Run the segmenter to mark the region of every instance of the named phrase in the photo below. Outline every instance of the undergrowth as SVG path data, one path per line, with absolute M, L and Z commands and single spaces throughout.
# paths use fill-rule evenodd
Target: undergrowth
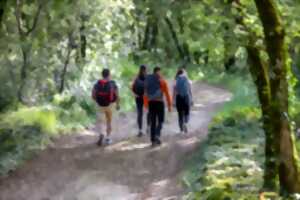
M 263 153 L 264 143 L 264 138 L 259 119 L 259 113 L 256 109 L 247 108 L 232 112 L 230 117 L 226 117 L 219 115 L 214 121 L 209 130 L 209 136 L 199 153 L 201 155 L 194 159 L 193 163 L 187 172 L 184 177 L 184 181 L 191 191 L 186 197 L 186 199 L 213 200 L 237 199 L 242 200 L 258 199 L 260 189 L 262 185 L 262 178 L 263 172 L 262 165 L 264 157 Z

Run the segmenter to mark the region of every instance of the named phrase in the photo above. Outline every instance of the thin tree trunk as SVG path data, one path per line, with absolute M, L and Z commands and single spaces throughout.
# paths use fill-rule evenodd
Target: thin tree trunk
M 272 0 L 255 0 L 259 15 L 263 25 L 266 44 L 270 62 L 270 69 L 272 76 L 270 79 L 271 93 L 271 98 L 270 119 L 272 122 L 272 126 L 270 130 L 275 141 L 276 149 L 279 149 L 279 155 L 278 159 L 280 188 L 282 193 L 300 193 L 300 182 L 298 162 L 298 156 L 295 145 L 293 134 L 290 125 L 288 105 L 288 98 L 289 94 L 288 90 L 287 73 L 289 66 L 287 58 L 288 52 L 285 43 L 285 31 L 276 7 L 276 3 Z
M 2 23 L 4 14 L 7 1 L 8 0 L 0 0 L 0 31 L 2 28 Z
M 67 54 L 63 69 L 62 73 L 61 74 L 60 81 L 61 81 L 59 89 L 59 93 L 63 93 L 65 87 L 65 83 L 66 75 L 70 60 L 71 53 L 72 51 L 72 47 L 71 49 L 70 45 L 68 45 Z
M 86 51 L 87 41 L 85 31 L 86 28 L 85 27 L 84 21 L 82 18 L 82 24 L 80 28 L 80 44 L 81 42 L 80 48 L 81 56 L 84 60 L 86 57 Z
M 149 45 L 147 44 L 149 44 L 149 40 L 150 32 L 151 25 L 149 17 L 148 17 L 145 30 L 143 43 L 142 46 L 142 50 L 148 50 Z
M 26 84 L 26 80 L 28 76 L 27 73 L 28 67 L 30 63 L 29 62 L 31 54 L 31 45 L 29 39 L 30 35 L 36 28 L 38 23 L 42 8 L 42 4 L 40 3 L 35 14 L 32 25 L 30 27 L 29 25 L 25 23 L 27 30 L 22 29 L 22 21 L 26 22 L 26 18 L 24 21 L 22 18 L 22 12 L 23 0 L 16 0 L 15 14 L 20 42 L 20 47 L 22 52 L 23 62 L 22 67 L 21 65 L 20 80 L 20 84 L 17 92 L 18 100 L 23 103 L 24 103 L 23 92 L 24 89 Z
M 165 20 L 168 26 L 172 36 L 174 42 L 180 57 L 183 60 L 185 60 L 185 55 L 184 51 L 181 46 L 175 30 L 171 21 L 168 17 L 165 17 Z
M 151 24 L 152 29 L 151 32 L 150 47 L 150 49 L 154 49 L 156 46 L 157 40 L 158 30 L 159 32 L 157 20 L 158 19 L 154 18 Z
M 22 53 L 23 63 L 21 68 L 20 79 L 20 85 L 17 92 L 18 99 L 19 101 L 24 103 L 23 94 L 26 83 L 27 75 L 27 70 L 29 63 L 29 50 L 23 47 L 22 48 Z

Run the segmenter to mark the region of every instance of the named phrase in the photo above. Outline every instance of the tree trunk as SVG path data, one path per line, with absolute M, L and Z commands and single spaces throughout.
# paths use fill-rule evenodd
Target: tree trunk
M 165 20 L 168 26 L 172 36 L 174 42 L 180 57 L 183 60 L 185 60 L 185 54 L 183 49 L 182 48 L 178 38 L 175 30 L 171 21 L 168 17 L 165 17 Z
M 263 188 L 266 190 L 277 191 L 277 183 L 276 185 L 278 175 L 278 171 L 277 156 L 279 152 L 276 146 L 272 129 L 272 121 L 269 116 L 271 111 L 271 91 L 268 71 L 268 67 L 262 60 L 260 56 L 260 50 L 253 45 L 246 47 L 248 55 L 248 59 L 250 68 L 250 72 L 253 80 L 256 86 L 258 96 L 261 108 L 262 113 L 263 127 L 265 134 L 265 161 L 264 180 L 264 184 Z
M 72 47 L 71 49 L 70 45 L 68 45 L 67 54 L 63 69 L 62 73 L 61 74 L 60 81 L 61 81 L 59 89 L 59 93 L 63 93 L 65 86 L 65 81 L 66 75 L 70 60 L 71 53 L 72 51 Z
M 80 41 L 81 45 L 80 46 L 81 58 L 85 59 L 86 57 L 86 51 L 87 41 L 85 31 L 86 28 L 85 27 L 84 21 L 82 18 L 82 24 L 80 28 Z
M 24 103 L 23 94 L 26 83 L 27 75 L 27 69 L 29 64 L 29 60 L 30 50 L 24 47 L 22 47 L 21 50 L 22 50 L 22 54 L 23 62 L 21 67 L 20 78 L 20 84 L 17 92 L 18 100 L 23 103 Z
M 2 23 L 4 14 L 7 1 L 8 0 L 0 0 L 0 31 L 2 28 Z
M 151 19 L 153 20 L 151 24 L 153 25 L 151 25 L 152 31 L 151 29 L 150 49 L 152 49 L 156 48 L 157 39 L 158 31 L 159 31 L 158 27 L 158 23 L 156 18 Z
M 278 161 L 279 169 L 279 177 L 281 193 L 300 193 L 300 181 L 298 163 L 298 158 L 293 135 L 290 125 L 288 105 L 288 98 L 289 94 L 288 89 L 287 72 L 290 66 L 289 65 L 287 57 L 288 53 L 285 43 L 285 31 L 275 4 L 274 0 L 255 0 L 259 15 L 263 25 L 266 44 L 270 62 L 270 71 L 271 75 L 270 79 L 271 97 L 270 115 L 269 115 L 272 126 L 269 130 L 272 134 L 277 149 L 279 149 Z
M 150 32 L 151 27 L 151 23 L 149 17 L 148 17 L 145 30 L 143 43 L 142 46 L 142 50 L 148 50 L 149 44 L 148 46 L 149 42 Z

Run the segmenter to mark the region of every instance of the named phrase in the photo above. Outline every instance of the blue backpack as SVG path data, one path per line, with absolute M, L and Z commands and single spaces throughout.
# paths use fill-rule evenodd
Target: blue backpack
M 175 87 L 177 94 L 178 95 L 182 97 L 189 97 L 190 95 L 190 90 L 189 79 L 188 81 L 187 77 L 183 76 L 178 76 L 176 79 L 176 87 Z
M 148 99 L 150 100 L 148 101 L 155 100 L 159 100 L 163 98 L 163 94 L 161 90 L 160 82 L 160 78 L 156 75 L 155 74 L 151 74 L 146 77 L 146 82 L 145 87 Z

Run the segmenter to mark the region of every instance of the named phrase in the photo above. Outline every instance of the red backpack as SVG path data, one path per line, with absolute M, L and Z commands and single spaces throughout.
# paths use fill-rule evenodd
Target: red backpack
M 104 79 L 100 80 L 94 85 L 95 99 L 99 106 L 103 106 L 104 107 L 108 106 L 112 103 L 116 101 L 117 98 L 116 91 L 117 88 L 115 83 L 112 81 Z

